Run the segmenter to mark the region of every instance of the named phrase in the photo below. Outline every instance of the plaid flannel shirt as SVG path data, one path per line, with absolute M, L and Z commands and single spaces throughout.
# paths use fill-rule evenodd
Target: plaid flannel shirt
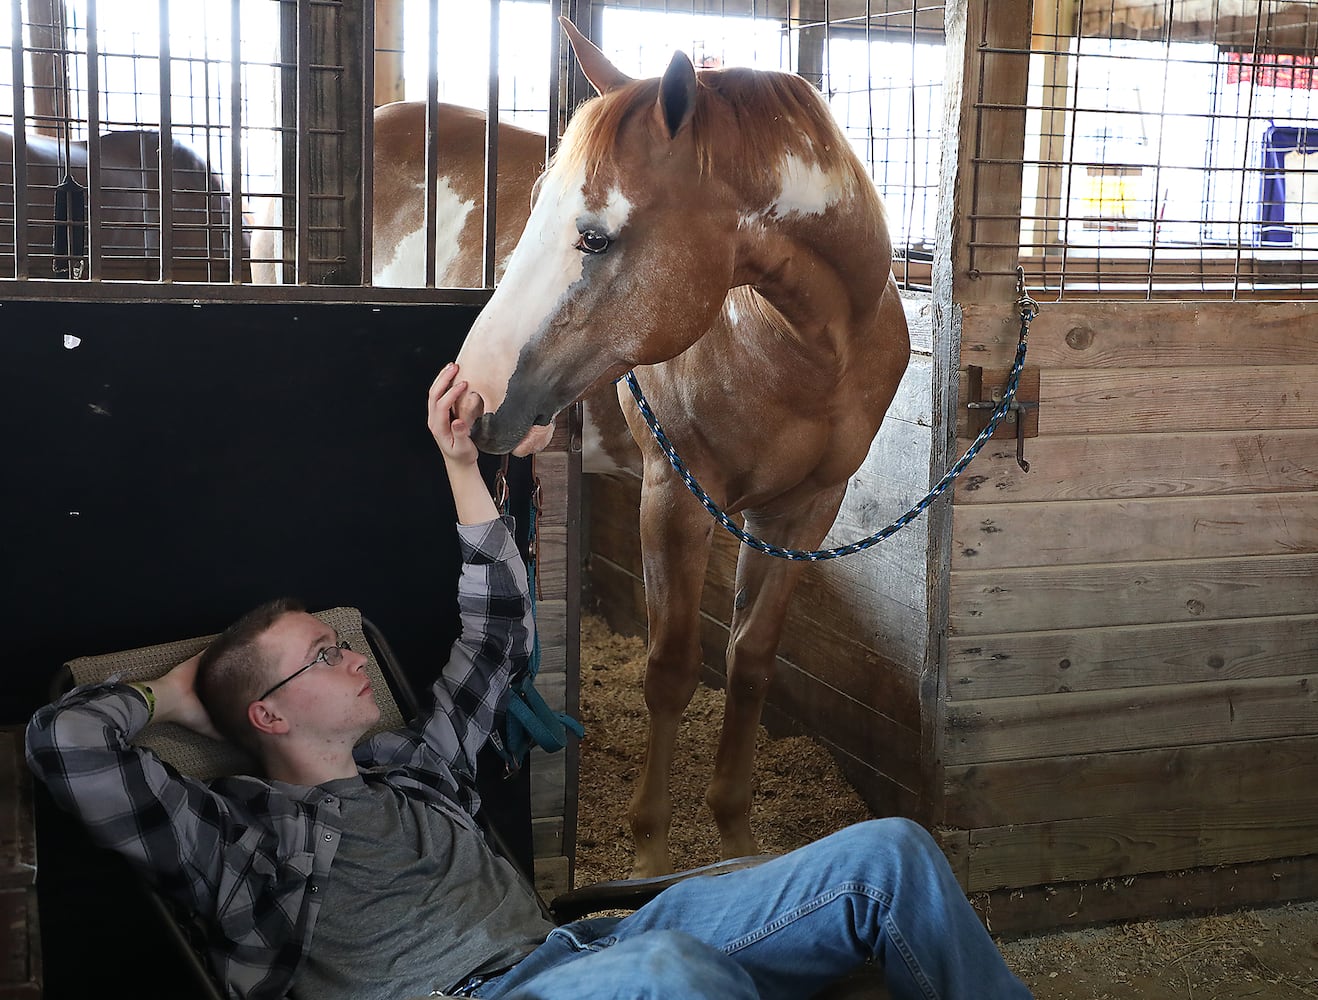
M 340 816 L 337 799 L 323 790 L 238 775 L 205 783 L 184 777 L 130 740 L 149 721 L 145 702 L 134 689 L 112 682 L 77 689 L 34 714 L 27 731 L 28 764 L 61 806 L 79 817 L 98 843 L 121 854 L 164 894 L 208 920 L 210 961 L 232 998 L 284 998 L 310 941 L 320 903 L 320 887 L 329 872 L 339 842 Z M 458 528 L 464 564 L 458 588 L 462 631 L 433 690 L 435 707 L 422 728 L 381 732 L 357 747 L 354 754 L 367 782 L 382 782 L 447 811 L 480 835 L 473 817 L 480 803 L 473 783 L 477 754 L 500 719 L 509 681 L 527 668 L 534 631 L 525 569 L 507 518 Z

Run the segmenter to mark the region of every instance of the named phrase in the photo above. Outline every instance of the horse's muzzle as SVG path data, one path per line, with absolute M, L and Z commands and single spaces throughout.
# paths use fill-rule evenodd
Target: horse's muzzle
M 543 424 L 524 421 L 504 421 L 500 419 L 501 411 L 483 415 L 473 424 L 471 438 L 480 450 L 493 454 L 511 454 L 522 457 L 539 452 L 549 443 L 554 431 L 554 423 L 552 419 Z

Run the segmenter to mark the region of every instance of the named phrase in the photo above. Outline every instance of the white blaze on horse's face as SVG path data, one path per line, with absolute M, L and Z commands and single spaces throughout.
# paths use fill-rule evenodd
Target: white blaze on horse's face
M 474 424 L 474 437 L 483 447 L 526 455 L 544 448 L 552 434 L 554 412 L 527 412 L 532 427 L 518 443 L 489 439 L 488 420 L 478 428 L 474 422 L 483 415 L 493 415 L 503 404 L 524 349 L 560 311 L 571 291 L 584 280 L 589 252 L 582 249 L 583 234 L 590 233 L 616 240 L 632 212 L 631 201 L 616 187 L 607 192 L 602 206 L 591 210 L 587 205 L 585 170 L 559 174 L 551 170 L 542 180 L 536 202 L 503 279 L 469 333 L 458 358 L 461 378 L 467 381 L 470 389 L 458 405 L 458 415 Z

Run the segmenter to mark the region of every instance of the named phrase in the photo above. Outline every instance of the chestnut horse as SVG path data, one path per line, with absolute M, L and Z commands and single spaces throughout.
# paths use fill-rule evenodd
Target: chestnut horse
M 377 108 L 374 115 L 372 236 L 373 246 L 373 284 L 383 287 L 422 287 L 425 283 L 425 105 L 421 102 L 395 102 Z M 437 108 L 438 155 L 435 250 L 437 287 L 481 287 L 483 280 L 485 114 L 477 110 L 441 102 Z M 530 213 L 532 188 L 545 162 L 546 136 L 502 122 L 499 126 L 495 258 L 496 281 L 502 274 Z M 610 386 L 586 399 L 582 463 L 587 473 L 640 472 L 640 458 Z M 251 237 L 251 277 L 256 284 L 282 283 L 284 246 L 279 198 L 252 199 L 253 214 L 259 218 Z
M 747 530 L 780 547 L 813 549 L 823 540 L 895 394 L 910 357 L 907 329 L 891 267 L 891 246 L 880 198 L 821 96 L 800 76 L 742 69 L 695 71 L 687 56 L 676 53 L 662 79 L 630 80 L 564 20 L 584 73 L 601 95 L 578 110 L 538 187 L 536 203 L 501 283 L 473 327 L 458 358 L 469 389 L 457 405 L 484 451 L 526 453 L 544 446 L 555 415 L 577 398 L 632 369 L 680 455 L 717 504 L 744 515 Z M 645 692 L 650 719 L 644 772 L 629 807 L 637 876 L 669 872 L 670 774 L 678 725 L 697 683 L 700 663 L 700 600 L 714 523 L 669 466 L 628 396 L 620 401 L 643 455 L 641 534 L 650 637 Z M 803 566 L 742 548 L 738 558 L 723 727 L 706 800 L 719 829 L 724 858 L 756 853 L 749 817 L 755 737 L 788 604 Z

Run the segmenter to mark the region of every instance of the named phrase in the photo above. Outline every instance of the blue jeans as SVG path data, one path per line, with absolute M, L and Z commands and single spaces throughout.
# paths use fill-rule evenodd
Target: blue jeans
M 804 1000 L 868 960 L 880 965 L 893 1000 L 1026 1000 L 1031 993 L 1010 971 L 967 900 L 941 851 L 922 826 L 896 818 L 860 823 L 757 867 L 679 882 L 628 917 L 579 921 L 553 930 L 544 944 L 506 974 L 481 986 L 473 995 L 491 1000 L 634 1000 L 651 997 Z

